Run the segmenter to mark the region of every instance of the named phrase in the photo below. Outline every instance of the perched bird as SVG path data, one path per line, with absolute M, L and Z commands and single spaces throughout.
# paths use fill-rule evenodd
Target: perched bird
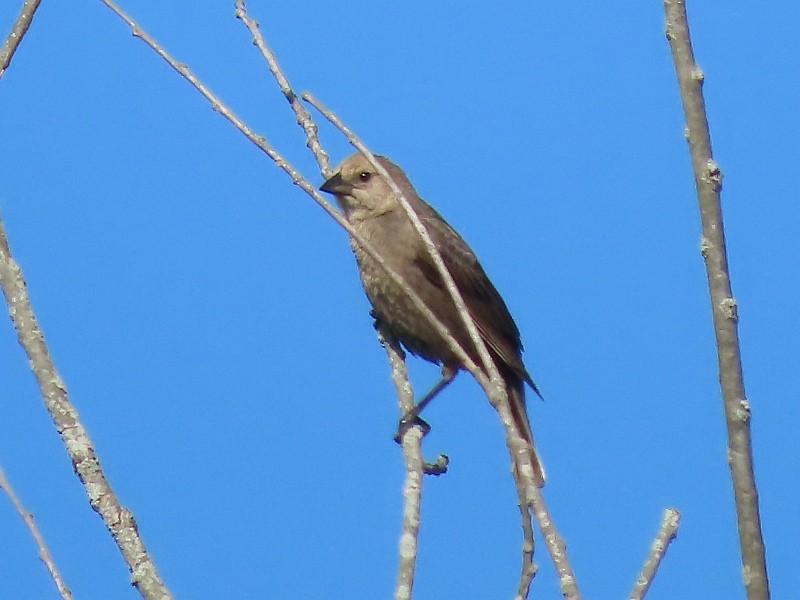
M 483 367 L 478 352 L 434 263 L 409 217 L 386 182 L 363 155 L 356 153 L 344 160 L 320 189 L 335 196 L 348 221 L 420 297 L 423 302 L 446 327 L 474 362 Z M 530 446 L 530 460 L 538 486 L 544 485 L 544 474 L 535 450 L 525 402 L 524 387 L 526 383 L 539 393 L 521 358 L 522 347 L 519 331 L 505 303 L 487 276 L 471 249 L 461 237 L 439 214 L 418 195 L 402 169 L 383 156 L 376 156 L 377 160 L 386 170 L 425 226 L 461 294 L 478 331 L 507 387 L 513 419 L 519 432 Z M 363 287 L 372 305 L 375 318 L 410 352 L 442 367 L 442 379 L 418 405 L 414 417 L 429 400 L 449 383 L 463 366 L 444 339 L 414 305 L 405 292 L 355 240 L 351 240 Z

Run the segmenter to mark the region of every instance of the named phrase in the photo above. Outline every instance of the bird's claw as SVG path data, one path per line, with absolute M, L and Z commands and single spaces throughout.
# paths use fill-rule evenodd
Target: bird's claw
M 428 475 L 439 476 L 447 473 L 449 462 L 449 456 L 442 454 L 440 454 L 436 461 L 432 463 L 427 462 L 423 462 L 423 472 Z
M 423 437 L 430 431 L 431 427 L 425 420 L 418 416 L 414 416 L 412 419 L 401 418 L 399 422 L 397 431 L 394 437 L 396 443 L 401 444 L 403 437 L 410 427 L 417 426 L 421 429 Z

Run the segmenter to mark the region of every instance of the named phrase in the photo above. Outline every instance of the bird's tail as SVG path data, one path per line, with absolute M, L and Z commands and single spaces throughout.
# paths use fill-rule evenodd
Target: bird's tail
M 524 381 L 517 377 L 506 379 L 506 383 L 509 399 L 511 414 L 517 429 L 525 441 L 528 442 L 529 461 L 533 469 L 533 477 L 534 481 L 539 488 L 543 487 L 545 483 L 545 470 L 538 456 L 534 442 L 532 431 L 528 417 L 524 392 Z M 517 461 L 515 459 L 514 463 L 516 468 Z

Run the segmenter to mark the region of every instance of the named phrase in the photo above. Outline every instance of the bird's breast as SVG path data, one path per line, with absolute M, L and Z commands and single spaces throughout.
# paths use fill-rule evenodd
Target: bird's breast
M 432 362 L 453 364 L 454 358 L 448 345 L 438 333 L 400 285 L 391 278 L 375 259 L 356 243 L 351 243 L 357 260 L 361 281 L 367 296 L 371 303 L 376 316 L 409 351 Z M 415 259 L 420 251 L 424 252 L 421 241 L 416 232 L 407 227 L 388 220 L 384 223 L 362 222 L 359 231 L 381 256 L 389 267 L 401 277 L 409 288 L 414 290 L 421 300 L 441 321 L 447 312 L 440 309 L 453 302 L 448 296 L 443 296 L 442 290 L 432 284 L 420 270 Z M 445 321 L 447 327 L 453 326 Z

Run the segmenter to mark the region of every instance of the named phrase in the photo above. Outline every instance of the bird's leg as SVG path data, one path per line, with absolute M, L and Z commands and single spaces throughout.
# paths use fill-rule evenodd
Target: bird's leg
M 430 429 L 430 425 L 418 416 L 421 412 L 430 402 L 435 397 L 452 382 L 458 371 L 458 369 L 446 366 L 442 366 L 442 378 L 434 386 L 415 406 L 404 414 L 401 418 L 398 425 L 398 430 L 394 440 L 399 442 L 407 429 L 414 424 L 422 426 L 425 435 Z
M 457 370 L 443 365 L 442 370 L 442 376 L 439 382 L 417 403 L 415 407 L 408 411 L 401 419 L 401 421 L 409 421 L 419 416 L 423 409 L 444 389 L 453 381 L 457 373 Z

